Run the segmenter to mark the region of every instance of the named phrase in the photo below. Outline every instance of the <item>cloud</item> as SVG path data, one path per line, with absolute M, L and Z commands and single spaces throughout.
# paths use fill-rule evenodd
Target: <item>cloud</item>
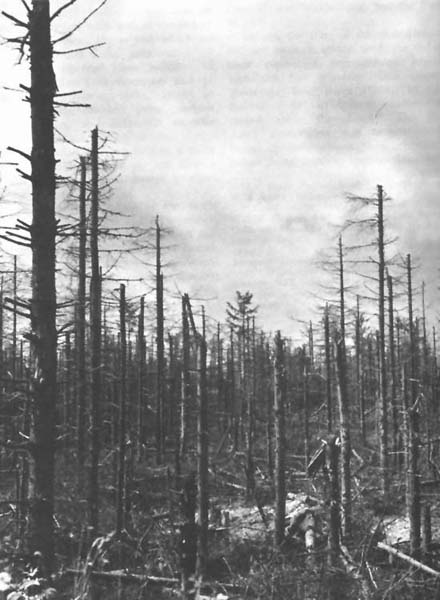
M 228 0 L 222 3 L 205 0 L 154 0 L 150 2 L 110 3 L 81 34 L 77 42 L 106 41 L 98 60 L 91 56 L 68 55 L 55 61 L 63 89 L 84 89 L 94 108 L 59 118 L 59 126 L 68 136 L 82 143 L 95 123 L 116 132 L 122 146 L 133 153 L 123 168 L 123 176 L 115 193 L 139 221 L 149 224 L 157 212 L 171 226 L 177 245 L 176 272 L 187 290 L 218 296 L 218 313 L 236 289 L 252 289 L 269 329 L 293 327 L 288 315 L 309 316 L 312 303 L 303 291 L 314 288 L 320 272 L 311 265 L 318 248 L 334 244 L 334 224 L 343 221 L 345 191 L 371 195 L 379 182 L 395 199 L 395 208 L 390 208 L 390 226 L 400 237 L 400 245 L 419 254 L 430 276 L 434 277 L 431 254 L 438 245 L 436 237 L 439 149 L 439 8 L 434 0 L 421 2 L 401 0 L 319 2 L 282 0 Z M 14 138 L 14 128 L 8 127 L 8 138 Z

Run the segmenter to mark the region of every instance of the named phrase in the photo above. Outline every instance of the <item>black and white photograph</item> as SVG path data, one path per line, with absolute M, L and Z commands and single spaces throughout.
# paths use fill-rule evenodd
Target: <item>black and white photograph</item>
M 0 600 L 440 600 L 440 3 L 429 0 L 0 0 Z

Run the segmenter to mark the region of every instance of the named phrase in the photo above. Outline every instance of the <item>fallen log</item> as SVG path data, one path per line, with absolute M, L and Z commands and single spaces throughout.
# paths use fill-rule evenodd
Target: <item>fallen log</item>
M 148 576 L 139 574 L 129 573 L 121 570 L 109 571 L 89 571 L 86 569 L 77 569 L 69 568 L 64 570 L 64 574 L 75 576 L 86 576 L 94 579 L 111 580 L 118 580 L 127 583 L 146 583 L 160 585 L 176 585 L 180 583 L 180 580 L 176 578 L 171 578 L 155 576 Z
M 74 576 L 86 576 L 93 579 L 110 580 L 117 580 L 124 583 L 131 584 L 129 583 L 150 584 L 160 586 L 173 586 L 180 585 L 181 580 L 177 578 L 164 577 L 158 576 L 150 576 L 139 574 L 126 572 L 122 570 L 104 571 L 87 571 L 87 569 L 78 569 L 68 568 L 63 571 L 63 575 Z M 202 591 L 209 590 L 226 590 L 229 592 L 241 593 L 245 591 L 243 587 L 235 584 L 218 581 L 203 581 L 201 587 Z
M 397 549 L 382 542 L 378 542 L 377 547 L 385 551 L 391 555 L 397 557 L 418 569 L 419 569 L 436 578 L 440 578 L 440 572 L 437 571 L 426 565 Z

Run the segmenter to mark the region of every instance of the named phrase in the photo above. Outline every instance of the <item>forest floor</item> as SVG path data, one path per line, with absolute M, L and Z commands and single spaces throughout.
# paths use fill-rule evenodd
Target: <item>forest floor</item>
M 399 560 L 392 560 L 374 545 L 379 539 L 404 551 L 408 549 L 408 527 L 403 502 L 398 492 L 400 482 L 395 482 L 394 502 L 386 505 L 379 501 L 375 466 L 367 463 L 353 476 L 354 532 L 346 546 L 350 554 L 335 568 L 329 568 L 327 558 L 327 506 L 325 480 L 320 474 L 312 480 L 301 474 L 295 461 L 291 461 L 288 477 L 288 492 L 286 506 L 286 540 L 281 549 L 273 548 L 274 516 L 270 482 L 262 477 L 257 478 L 256 494 L 246 501 L 240 464 L 212 471 L 210 477 L 211 501 L 207 574 L 201 597 L 222 600 L 349 600 L 359 598 L 394 600 L 435 599 L 439 589 L 436 581 L 412 570 Z M 179 487 L 169 469 L 139 464 L 134 471 L 127 532 L 118 537 L 113 533 L 114 489 L 102 490 L 102 530 L 111 532 L 98 538 L 87 552 L 84 502 L 74 501 L 74 494 L 66 483 L 60 484 L 58 503 L 61 515 L 56 523 L 57 555 L 59 571 L 54 583 L 59 592 L 53 597 L 68 600 L 164 599 L 179 597 L 180 577 L 179 539 L 182 522 Z M 12 470 L 3 473 L 0 497 L 2 508 L 0 515 L 1 555 L 0 571 L 11 573 L 16 583 L 33 581 L 27 558 L 17 544 L 20 534 L 20 516 L 11 500 L 15 497 L 16 481 Z M 429 496 L 431 506 L 433 541 L 429 563 L 435 569 L 440 568 L 438 552 L 440 539 L 440 503 L 435 492 Z M 304 530 L 297 526 L 305 516 L 312 514 L 315 534 L 313 551 L 306 550 Z M 367 597 L 362 590 L 366 580 L 369 591 Z M 30 595 L 22 595 L 20 600 L 26 600 Z M 33 598 L 45 598 L 42 593 Z

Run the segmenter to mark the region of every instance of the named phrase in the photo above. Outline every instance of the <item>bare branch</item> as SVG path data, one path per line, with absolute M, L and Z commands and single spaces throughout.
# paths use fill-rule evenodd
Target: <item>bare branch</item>
M 2 11 L 2 15 L 9 19 L 10 20 L 16 25 L 28 29 L 28 24 L 22 21 L 10 14 L 4 11 Z
M 61 93 L 59 92 L 55 94 L 55 97 L 62 97 L 76 95 L 81 94 L 84 92 L 81 90 L 74 90 L 76 91 Z
M 28 248 L 32 247 L 30 243 L 20 242 L 16 240 L 13 240 L 8 237 L 4 235 L 0 234 L 0 238 L 11 243 Z
M 85 103 L 84 104 L 80 103 L 66 103 L 54 101 L 54 105 L 56 106 L 65 107 L 86 108 L 92 107 L 91 106 L 91 104 Z
M 67 143 L 73 147 L 86 152 L 88 153 L 90 150 L 90 149 L 86 147 L 80 146 L 76 144 L 70 140 L 65 136 L 56 128 L 54 128 L 55 132 L 61 137 L 63 141 Z
M 31 9 L 30 7 L 25 0 L 21 0 L 21 1 L 27 12 L 29 14 L 31 13 Z
M 16 171 L 26 180 L 32 182 L 32 176 L 22 171 L 21 169 L 17 168 Z
M 90 51 L 96 56 L 98 57 L 98 54 L 93 50 L 96 48 L 105 45 L 105 42 L 101 42 L 103 43 L 98 43 L 78 48 L 76 48 L 68 50 L 60 51 L 54 50 L 54 54 L 61 55 L 76 53 L 89 50 Z
M 55 11 L 53 15 L 51 16 L 50 20 L 52 21 L 56 19 L 57 17 L 61 15 L 61 13 L 72 5 L 78 1 L 76 0 L 70 0 L 67 2 Z
M 31 161 L 31 156 L 23 151 L 20 150 L 10 146 L 9 147 L 8 145 L 7 150 L 18 154 L 23 157 L 29 161 Z
M 107 0 L 102 0 L 102 2 L 93 10 L 79 23 L 71 30 L 67 33 L 54 41 L 53 43 L 54 45 L 60 42 L 65 40 L 70 37 L 81 27 L 97 12 L 99 11 L 104 4 L 106 4 Z

